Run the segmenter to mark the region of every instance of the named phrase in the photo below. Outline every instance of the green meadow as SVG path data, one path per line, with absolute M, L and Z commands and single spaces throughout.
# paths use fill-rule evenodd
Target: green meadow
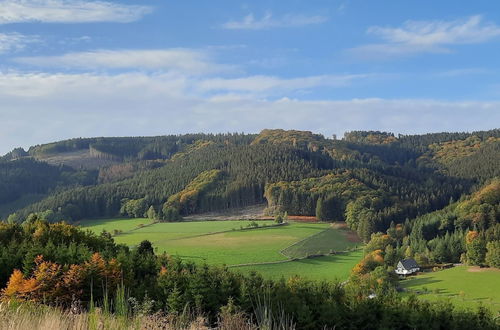
M 284 254 L 292 258 L 301 258 L 313 255 L 328 254 L 337 251 L 344 251 L 355 248 L 361 245 L 361 243 L 350 240 L 347 234 L 347 230 L 329 228 L 294 244 L 283 251 Z
M 245 272 L 258 271 L 268 278 L 288 277 L 298 275 L 312 279 L 347 279 L 350 269 L 361 259 L 361 251 L 311 259 L 297 260 L 276 264 L 258 264 L 288 260 L 292 258 L 302 257 L 320 252 L 343 251 L 360 244 L 349 240 L 344 230 L 332 229 L 329 224 L 292 222 L 282 226 L 274 226 L 274 221 L 257 221 L 259 227 L 250 229 L 253 221 L 241 220 L 176 222 L 168 223 L 152 223 L 147 219 L 98 219 L 81 221 L 80 225 L 95 232 L 122 230 L 120 234 L 114 236 L 115 242 L 136 246 L 143 240 L 150 240 L 158 253 L 166 252 L 172 255 L 190 261 L 231 266 L 233 270 Z M 232 267 L 243 264 L 257 264 L 248 266 Z
M 500 270 L 493 269 L 463 266 L 459 266 L 444 270 L 420 275 L 404 280 L 400 282 L 401 286 L 414 292 L 419 291 L 418 297 L 432 301 L 443 300 L 452 302 L 456 306 L 467 308 L 481 304 L 488 308 L 495 313 L 500 313 Z
M 314 280 L 344 280 L 348 278 L 352 268 L 359 262 L 363 255 L 361 250 L 351 252 L 328 256 L 290 261 L 285 263 L 273 264 L 265 264 L 249 266 L 230 268 L 235 271 L 246 272 L 254 271 L 263 275 L 264 277 L 272 279 L 279 279 L 282 277 L 286 279 L 295 276 L 299 276 Z
M 84 220 L 76 224 L 88 229 L 89 229 L 98 234 L 104 230 L 111 233 L 115 230 L 120 230 L 124 232 L 140 228 L 141 226 L 148 225 L 153 223 L 151 219 L 145 218 L 137 218 L 133 219 L 127 218 L 114 218 L 112 219 L 100 219 Z

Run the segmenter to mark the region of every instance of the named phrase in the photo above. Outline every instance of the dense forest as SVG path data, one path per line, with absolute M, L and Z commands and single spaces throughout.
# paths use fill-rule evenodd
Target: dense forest
M 391 223 L 386 232 L 373 233 L 365 249 L 365 258 L 353 269 L 359 276 L 364 277 L 383 269 L 389 273 L 394 269 L 399 260 L 406 258 L 414 258 L 421 267 L 429 268 L 440 267 L 449 263 L 460 263 L 479 266 L 500 268 L 500 180 L 494 179 L 469 196 L 463 196 L 459 201 L 453 202 L 443 209 L 423 215 L 400 224 Z
M 374 232 L 385 232 L 391 224 L 401 224 L 410 219 L 441 209 L 495 177 L 500 176 L 500 129 L 469 133 L 443 133 L 407 136 L 375 131 L 355 131 L 346 133 L 343 139 L 329 138 L 311 132 L 276 130 L 264 130 L 258 135 L 232 134 L 200 134 L 154 137 L 73 139 L 30 148 L 27 152 L 19 148 L 4 156 L 0 162 L 0 180 L 3 184 L 0 193 L 0 204 L 13 202 L 31 194 L 40 194 L 46 197 L 38 202 L 21 204 L 10 219 L 23 219 L 32 213 L 45 213 L 50 221 L 61 219 L 75 221 L 84 218 L 124 215 L 140 218 L 148 213 L 158 219 L 176 221 L 189 214 L 238 207 L 267 202 L 269 214 L 284 213 L 302 215 L 315 215 L 326 221 L 344 220 L 367 242 Z M 96 159 L 106 158 L 116 162 L 91 169 L 81 169 L 64 165 L 64 156 L 78 150 L 87 150 L 85 157 Z M 54 159 L 61 159 L 61 164 L 54 164 Z M 43 160 L 50 156 L 50 165 Z

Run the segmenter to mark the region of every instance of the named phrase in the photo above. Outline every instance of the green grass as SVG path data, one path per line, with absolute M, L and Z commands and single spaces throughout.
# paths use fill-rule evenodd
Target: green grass
M 353 242 L 347 239 L 345 230 L 329 228 L 296 244 L 284 250 L 283 253 L 292 258 L 301 258 L 310 255 L 329 254 L 327 253 L 345 251 L 360 245 L 360 242 Z
M 292 222 L 286 225 L 277 227 L 264 227 L 264 225 L 272 225 L 274 221 L 258 221 L 260 228 L 247 230 L 239 230 L 247 227 L 253 221 L 241 220 L 158 223 L 138 229 L 138 224 L 148 224 L 147 219 L 100 219 L 88 221 L 82 221 L 81 225 L 98 233 L 105 229 L 110 232 L 117 228 L 125 232 L 114 237 L 116 242 L 134 246 L 138 245 L 142 240 L 150 240 L 158 253 L 166 252 L 174 256 L 178 256 L 185 260 L 204 263 L 232 265 L 278 261 L 289 259 L 280 252 L 295 243 L 303 240 L 295 252 L 304 254 L 306 250 L 316 253 L 320 250 L 327 252 L 331 250 L 343 250 L 356 244 L 348 241 L 346 236 L 334 229 L 328 230 L 330 224 Z M 271 278 L 292 276 L 297 274 L 314 279 L 332 279 L 336 277 L 345 279 L 353 266 L 361 257 L 360 252 L 356 252 L 351 255 L 339 255 L 301 261 L 293 261 L 285 264 L 275 265 L 262 265 L 249 267 L 233 268 L 242 271 L 260 270 L 267 277 Z M 315 241 L 319 246 L 314 247 Z
M 236 264 L 284 260 L 288 259 L 279 251 L 299 240 L 323 230 L 327 225 L 292 223 L 288 225 L 272 228 L 261 228 L 242 231 L 238 230 L 210 235 L 192 237 L 193 235 L 224 230 L 239 229 L 241 225 L 245 228 L 249 221 L 212 221 L 208 222 L 176 223 L 159 224 L 116 237 L 117 242 L 131 245 L 135 245 L 144 239 L 150 240 L 159 252 L 164 252 L 187 259 L 215 264 L 223 264 L 232 265 Z
M 249 266 L 230 268 L 234 271 L 246 273 L 253 271 L 257 272 L 270 279 L 279 279 L 283 277 L 286 279 L 297 275 L 303 278 L 314 280 L 344 280 L 348 278 L 351 270 L 363 256 L 363 252 L 360 250 L 347 253 L 322 257 L 292 261 L 284 263 Z
M 152 220 L 145 218 L 136 218 L 132 219 L 128 218 L 115 218 L 111 219 L 103 219 L 83 220 L 78 223 L 81 227 L 89 229 L 98 234 L 105 230 L 111 233 L 115 230 L 121 230 L 124 232 L 139 228 L 139 225 L 144 225 L 151 224 Z
M 500 271 L 496 269 L 483 269 L 478 272 L 471 272 L 467 266 L 459 266 L 453 268 L 435 272 L 423 274 L 400 282 L 401 286 L 408 289 L 422 291 L 427 287 L 429 293 L 418 294 L 418 297 L 432 301 L 443 300 L 450 300 L 454 305 L 465 308 L 482 304 L 490 309 L 495 313 L 499 313 L 500 309 Z

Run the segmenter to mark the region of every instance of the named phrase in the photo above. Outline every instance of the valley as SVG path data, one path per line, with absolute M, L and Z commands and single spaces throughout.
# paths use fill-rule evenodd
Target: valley
M 351 268 L 361 259 L 360 251 L 351 252 L 362 245 L 354 232 L 344 229 L 337 229 L 326 223 L 313 223 L 291 222 L 279 225 L 269 220 L 257 220 L 191 221 L 171 223 L 157 223 L 146 218 L 140 219 L 111 219 L 83 220 L 79 223 L 82 228 L 90 230 L 98 234 L 104 230 L 114 234 L 115 241 L 133 247 L 145 239 L 152 243 L 156 253 L 167 253 L 175 257 L 201 264 L 205 263 L 228 266 L 230 269 L 247 273 L 251 271 L 262 272 L 266 278 L 274 278 L 296 276 L 318 280 L 347 279 Z M 321 257 L 329 254 L 342 253 L 338 255 Z

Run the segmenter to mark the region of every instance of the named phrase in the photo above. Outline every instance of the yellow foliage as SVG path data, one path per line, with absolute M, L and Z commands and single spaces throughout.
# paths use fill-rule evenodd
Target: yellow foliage
M 366 254 L 364 257 L 360 262 L 353 267 L 352 272 L 353 274 L 358 275 L 366 274 L 374 269 L 378 266 L 383 265 L 384 261 L 383 255 L 383 251 L 379 249 Z
M 23 273 L 19 270 L 15 269 L 11 275 L 7 284 L 6 288 L 2 290 L 2 298 L 7 300 L 13 298 L 18 298 L 20 294 L 23 290 L 25 281 Z
M 471 136 L 463 140 L 455 140 L 432 144 L 428 147 L 432 150 L 421 158 L 424 159 L 429 158 L 441 163 L 447 164 L 456 159 L 466 157 L 472 155 L 482 147 L 488 144 L 499 142 L 500 138 L 490 137 L 483 141 L 479 136 Z
M 469 231 L 466 236 L 466 240 L 467 244 L 468 244 L 472 243 L 475 239 L 479 237 L 479 233 L 476 231 Z

